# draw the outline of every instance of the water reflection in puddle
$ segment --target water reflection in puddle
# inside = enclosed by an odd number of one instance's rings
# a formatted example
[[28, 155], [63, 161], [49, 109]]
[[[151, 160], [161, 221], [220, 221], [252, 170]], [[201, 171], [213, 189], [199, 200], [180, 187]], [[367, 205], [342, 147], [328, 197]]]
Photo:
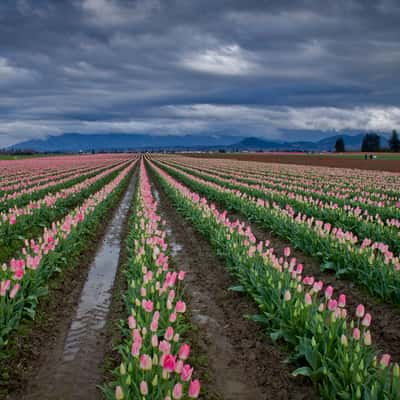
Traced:
[[70, 362], [74, 360], [76, 356], [83, 348], [88, 346], [88, 342], [96, 343], [96, 338], [100, 330], [104, 329], [111, 301], [112, 289], [118, 265], [120, 250], [120, 238], [126, 216], [130, 206], [135, 185], [133, 179], [107, 230], [103, 241], [90, 267], [88, 276], [82, 291], [76, 315], [71, 325], [65, 342], [63, 356], [64, 361]]
[[175, 241], [173, 235], [172, 236], [172, 231], [170, 227], [167, 227], [165, 230], [166, 233], [169, 238], [169, 240], [168, 241], [171, 253], [172, 256], [176, 256], [183, 248], [183, 246]]

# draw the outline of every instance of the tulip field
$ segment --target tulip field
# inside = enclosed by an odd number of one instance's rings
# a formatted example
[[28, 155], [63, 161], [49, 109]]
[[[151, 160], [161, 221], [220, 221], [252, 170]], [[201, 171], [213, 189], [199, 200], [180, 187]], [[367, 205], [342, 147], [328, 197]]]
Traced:
[[[102, 154], [0, 161], [0, 361], [2, 381], [0, 387], [5, 398], [42, 399], [103, 398], [111, 400], [234, 399], [400, 399], [400, 174], [387, 172], [195, 157], [173, 154]], [[67, 338], [79, 300], [80, 284], [91, 275], [89, 264], [96, 256], [96, 244], [114, 223], [123, 224], [119, 245], [121, 249], [111, 300], [106, 313], [108, 322], [89, 328], [103, 333], [95, 348], [78, 348], [81, 356], [63, 360], [63, 347], [69, 347]], [[19, 351], [21, 343], [38, 336], [43, 347], [34, 358]], [[34, 323], [38, 313], [45, 320], [57, 315], [56, 334], [49, 328], [38, 328]], [[128, 193], [129, 206], [121, 218], [110, 220], [112, 214]], [[81, 374], [88, 374], [87, 383], [74, 388], [74, 395], [68, 396], [68, 387]], [[48, 288], [64, 274], [62, 296]], [[67, 270], [90, 270], [69, 281]], [[58, 315], [44, 306], [53, 298], [57, 301]], [[93, 393], [83, 386], [93, 386]], [[72, 306], [69, 297], [76, 296]]]
[[[31, 164], [14, 171], [6, 164], [2, 178], [1, 206], [3, 210], [0, 225], [0, 261], [2, 265], [0, 284], [1, 306], [0, 349], [6, 346], [10, 335], [20, 322], [21, 318], [27, 316], [34, 318], [38, 298], [46, 293], [46, 282], [59, 268], [57, 258], [61, 258], [63, 253], [67, 254], [69, 242], [74, 240], [79, 226], [91, 218], [99, 205], [105, 202], [132, 170], [133, 164], [131, 159], [111, 157], [107, 158], [98, 157], [86, 159], [62, 159], [53, 166], [55, 160], [51, 160], [51, 168], [39, 159], [32, 160]], [[75, 167], [67, 173], [67, 165]], [[16, 162], [3, 162], [9, 164]]]

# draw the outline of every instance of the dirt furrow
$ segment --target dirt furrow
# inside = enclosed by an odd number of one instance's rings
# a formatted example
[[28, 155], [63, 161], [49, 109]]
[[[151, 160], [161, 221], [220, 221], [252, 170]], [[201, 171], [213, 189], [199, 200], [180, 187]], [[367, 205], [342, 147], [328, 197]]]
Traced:
[[206, 399], [242, 400], [275, 399], [308, 399], [317, 398], [310, 382], [300, 377], [295, 378], [291, 374], [291, 367], [285, 364], [285, 355], [279, 351], [259, 325], [243, 316], [257, 314], [257, 308], [250, 298], [242, 294], [227, 290], [234, 284], [223, 261], [217, 257], [208, 241], [195, 231], [191, 224], [180, 216], [152, 175], [154, 195], [160, 202], [159, 210], [166, 221], [172, 250], [173, 264], [187, 272], [185, 292], [191, 314], [192, 331], [190, 341], [195, 344], [194, 354], [198, 357], [195, 366], [200, 372]]

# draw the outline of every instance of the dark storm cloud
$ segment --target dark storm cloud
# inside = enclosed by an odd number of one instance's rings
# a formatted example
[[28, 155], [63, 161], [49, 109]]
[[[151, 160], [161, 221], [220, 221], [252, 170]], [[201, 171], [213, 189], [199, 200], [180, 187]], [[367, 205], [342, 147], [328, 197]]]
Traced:
[[79, 0], [3, 0], [0, 5], [0, 146], [26, 138], [65, 132], [111, 132], [191, 133], [229, 129], [239, 132], [276, 136], [289, 129], [309, 129], [313, 130], [370, 129], [388, 130], [400, 126], [400, 87], [399, 83], [400, 57], [400, 7], [397, 1], [337, 1], [333, 2], [309, 1], [243, 1]]

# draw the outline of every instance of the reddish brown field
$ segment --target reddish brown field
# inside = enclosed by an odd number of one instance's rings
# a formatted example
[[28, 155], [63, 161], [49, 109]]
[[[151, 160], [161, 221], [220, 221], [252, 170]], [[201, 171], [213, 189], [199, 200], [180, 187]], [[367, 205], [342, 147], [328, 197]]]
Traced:
[[314, 155], [279, 153], [243, 153], [233, 154], [214, 153], [210, 154], [189, 154], [193, 157], [210, 158], [223, 158], [234, 159], [244, 161], [253, 161], [292, 164], [310, 165], [339, 168], [347, 168], [371, 170], [377, 170], [393, 172], [400, 172], [400, 160], [392, 159], [381, 160], [379, 159], [367, 160], [325, 155]]

